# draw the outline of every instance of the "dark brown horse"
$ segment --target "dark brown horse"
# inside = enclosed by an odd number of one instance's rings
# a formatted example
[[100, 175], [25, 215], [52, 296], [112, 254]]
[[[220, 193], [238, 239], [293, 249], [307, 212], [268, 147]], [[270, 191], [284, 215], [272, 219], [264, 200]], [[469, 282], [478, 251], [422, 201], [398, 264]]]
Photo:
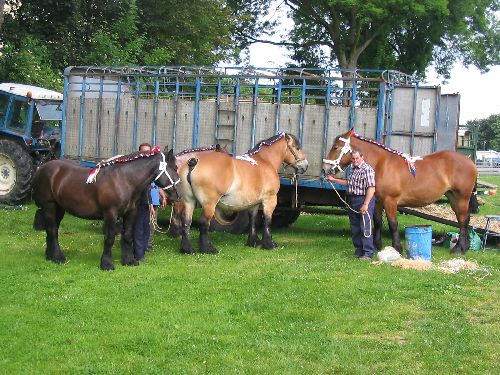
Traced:
[[118, 218], [123, 217], [123, 229], [121, 239], [121, 262], [125, 265], [138, 265], [132, 251], [132, 232], [137, 210], [137, 202], [141, 193], [153, 180], [160, 187], [165, 189], [168, 199], [175, 200], [179, 198], [177, 186], [179, 179], [172, 149], [166, 158], [164, 153], [155, 148], [152, 152], [140, 152], [98, 163], [89, 176], [90, 169], [78, 165], [70, 161], [58, 160], [51, 161], [43, 165], [36, 171], [33, 181], [33, 191], [35, 202], [39, 208], [35, 216], [34, 229], [46, 230], [46, 258], [57, 263], [65, 263], [66, 259], [59, 246], [58, 235], [59, 225], [66, 212], [83, 219], [104, 219], [104, 249], [99, 267], [104, 270], [114, 270], [111, 253], [116, 234], [115, 225]]
[[[193, 210], [197, 201], [202, 207], [202, 214], [200, 220], [200, 251], [210, 253], [217, 253], [208, 237], [208, 229], [216, 207], [223, 210], [238, 211], [250, 211], [251, 224], [247, 241], [247, 245], [254, 246], [261, 244], [263, 248], [272, 249], [277, 245], [272, 241], [270, 229], [272, 215], [277, 203], [277, 195], [280, 185], [278, 171], [283, 162], [290, 165], [299, 173], [305, 173], [308, 163], [296, 137], [290, 134], [280, 133], [259, 143], [244, 155], [236, 158], [221, 152], [201, 153], [190, 159], [179, 170], [185, 208], [183, 218], [181, 253], [192, 253], [193, 251], [189, 235]], [[262, 241], [257, 238], [255, 221], [258, 210], [262, 204], [264, 219], [264, 229]]]
[[444, 194], [448, 199], [456, 215], [460, 230], [459, 240], [452, 250], [453, 253], [465, 253], [469, 246], [468, 226], [470, 218], [469, 205], [475, 185], [477, 176], [477, 170], [473, 162], [465, 156], [459, 153], [451, 151], [441, 151], [419, 158], [411, 158], [407, 155], [387, 147], [377, 142], [358, 135], [354, 132], [350, 131], [336, 138], [332, 147], [324, 161], [323, 167], [324, 173], [335, 173], [342, 167], [349, 164], [352, 150], [360, 150], [364, 155], [364, 160], [375, 169], [376, 177], [376, 193], [377, 202], [374, 215], [374, 240], [376, 248], [381, 249], [381, 235], [382, 211], [385, 210], [392, 237], [392, 246], [401, 253], [401, 248], [396, 215], [398, 206], [405, 207], [421, 207], [434, 202]]

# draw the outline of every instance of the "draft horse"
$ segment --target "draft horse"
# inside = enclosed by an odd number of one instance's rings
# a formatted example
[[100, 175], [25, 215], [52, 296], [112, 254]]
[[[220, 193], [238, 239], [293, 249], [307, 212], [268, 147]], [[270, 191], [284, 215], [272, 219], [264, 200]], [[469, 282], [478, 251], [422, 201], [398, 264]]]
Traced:
[[38, 208], [34, 221], [34, 229], [46, 231], [46, 258], [57, 263], [66, 263], [66, 258], [60, 248], [58, 237], [59, 225], [66, 212], [83, 219], [104, 219], [104, 249], [100, 263], [101, 270], [114, 270], [111, 251], [116, 235], [115, 225], [118, 218], [123, 217], [123, 229], [121, 239], [121, 264], [133, 266], [138, 265], [138, 261], [134, 258], [132, 248], [133, 225], [136, 217], [138, 200], [142, 191], [153, 181], [161, 188], [165, 189], [168, 199], [176, 200], [180, 197], [177, 188], [179, 181], [173, 150], [169, 151], [167, 156], [156, 147], [152, 152], [138, 152], [101, 162], [89, 173], [89, 168], [80, 166], [73, 162], [64, 160], [53, 160], [43, 165], [36, 171], [33, 181], [33, 197]]
[[[184, 150], [176, 154], [175, 153], [176, 164], [179, 171], [190, 159], [195, 158], [199, 153], [212, 152], [226, 152], [221, 148], [220, 144], [217, 144], [206, 147], [200, 147]], [[182, 215], [184, 215], [184, 210], [185, 206], [183, 200], [178, 200], [172, 203], [172, 208], [173, 212], [171, 217], [169, 229], [169, 235], [175, 238], [181, 236], [182, 232]]]
[[[183, 194], [184, 212], [182, 216], [182, 229], [181, 252], [188, 254], [194, 252], [189, 237], [193, 210], [197, 201], [201, 206], [199, 247], [201, 252], [212, 253], [217, 253], [208, 236], [208, 229], [216, 207], [222, 210], [239, 211], [249, 210], [251, 223], [246, 244], [255, 247], [260, 245], [264, 248], [269, 249], [276, 247], [271, 235], [270, 226], [273, 212], [277, 203], [277, 195], [280, 185], [278, 171], [283, 163], [291, 166], [299, 173], [303, 173], [307, 170], [308, 162], [297, 138], [291, 134], [281, 132], [276, 135], [260, 142], [252, 149], [242, 156], [234, 157], [221, 152], [213, 152], [199, 153], [182, 166], [179, 170]], [[256, 233], [256, 218], [260, 205], [263, 209], [264, 219], [263, 236], [260, 241]]]
[[389, 227], [392, 235], [392, 246], [401, 253], [402, 249], [399, 235], [396, 215], [398, 206], [405, 207], [421, 207], [434, 202], [444, 194], [448, 199], [452, 208], [456, 215], [460, 230], [459, 240], [452, 250], [452, 253], [464, 253], [468, 250], [469, 244], [468, 225], [470, 220], [469, 203], [473, 197], [477, 175], [477, 170], [473, 162], [465, 156], [459, 153], [451, 151], [441, 151], [427, 155], [422, 158], [412, 158], [406, 154], [389, 148], [373, 140], [360, 136], [353, 131], [349, 131], [335, 138], [334, 143], [327, 156], [323, 161], [323, 173], [335, 173], [343, 167], [349, 164], [352, 150], [360, 150], [364, 155], [364, 160], [374, 168], [376, 175], [376, 195], [377, 201], [374, 214], [374, 242], [377, 249], [381, 249], [381, 237], [382, 211], [385, 209]]

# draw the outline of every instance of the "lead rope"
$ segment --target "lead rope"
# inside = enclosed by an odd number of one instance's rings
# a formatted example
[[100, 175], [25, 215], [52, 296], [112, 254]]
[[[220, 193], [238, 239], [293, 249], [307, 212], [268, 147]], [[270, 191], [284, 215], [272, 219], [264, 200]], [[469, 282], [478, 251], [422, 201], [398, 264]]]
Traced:
[[[150, 212], [150, 223], [152, 223], [155, 231], [161, 233], [167, 233], [167, 231], [163, 231], [161, 227], [159, 225], [157, 221], [157, 215], [154, 214], [153, 212]], [[170, 223], [169, 226], [170, 228]]]
[[372, 225], [370, 216], [368, 213], [366, 214], [369, 222], [368, 233], [366, 229], [365, 214], [361, 214], [360, 211], [358, 211], [352, 208], [340, 195], [335, 187], [332, 182], [328, 181], [339, 198], [349, 209], [355, 213], [360, 214], [362, 215], [363, 225], [363, 234], [365, 238], [369, 238], [372, 234], [371, 229], [372, 231]]

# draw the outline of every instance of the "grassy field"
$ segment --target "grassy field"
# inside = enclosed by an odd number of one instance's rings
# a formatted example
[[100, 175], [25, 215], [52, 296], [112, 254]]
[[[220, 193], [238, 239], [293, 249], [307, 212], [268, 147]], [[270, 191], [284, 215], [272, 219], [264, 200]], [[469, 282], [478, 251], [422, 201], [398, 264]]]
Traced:
[[[31, 230], [35, 207], [29, 204], [24, 211], [1, 211], [0, 232], [0, 374], [11, 374], [496, 374], [500, 373], [499, 277], [500, 255], [497, 251], [469, 251], [464, 259], [476, 261], [484, 270], [474, 273], [447, 274], [436, 271], [405, 270], [354, 259], [347, 218], [343, 216], [301, 215], [293, 227], [274, 231], [274, 238], [280, 247], [274, 251], [246, 248], [244, 235], [212, 233], [213, 244], [221, 250], [218, 255], [180, 255], [179, 240], [157, 233], [155, 249], [139, 267], [120, 266], [118, 241], [114, 246], [115, 272], [103, 272], [98, 269], [102, 246], [101, 223], [81, 220], [68, 216], [63, 220], [60, 232], [61, 245], [69, 261], [66, 265], [56, 265], [44, 259], [45, 233]], [[451, 259], [448, 249], [433, 247], [433, 263]], [[485, 196], [487, 209], [498, 213], [499, 197]], [[401, 226], [428, 222], [409, 216], [399, 216]], [[434, 237], [454, 229], [432, 222]], [[389, 233], [384, 231], [384, 245], [389, 245]], [[168, 211], [161, 211], [162, 219], [168, 217]], [[196, 242], [198, 233], [195, 228], [192, 233]]]

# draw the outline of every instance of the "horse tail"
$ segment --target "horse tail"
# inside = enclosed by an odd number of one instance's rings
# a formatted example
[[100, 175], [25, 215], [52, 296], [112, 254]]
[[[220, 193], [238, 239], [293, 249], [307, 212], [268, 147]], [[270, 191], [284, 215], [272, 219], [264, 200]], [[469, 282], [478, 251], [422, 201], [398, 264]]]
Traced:
[[193, 158], [195, 157], [189, 159], [187, 165], [188, 163], [189, 170], [188, 168], [187, 180], [190, 185], [191, 185], [191, 178], [190, 176], [192, 171], [197, 164], [199, 159]]
[[477, 198], [477, 180], [475, 184], [470, 198], [469, 205], [469, 213], [478, 213], [479, 211], [479, 204]]
[[37, 209], [36, 213], [35, 214], [33, 225], [33, 229], [41, 231], [46, 229], [46, 225], [43, 213], [41, 209]]

